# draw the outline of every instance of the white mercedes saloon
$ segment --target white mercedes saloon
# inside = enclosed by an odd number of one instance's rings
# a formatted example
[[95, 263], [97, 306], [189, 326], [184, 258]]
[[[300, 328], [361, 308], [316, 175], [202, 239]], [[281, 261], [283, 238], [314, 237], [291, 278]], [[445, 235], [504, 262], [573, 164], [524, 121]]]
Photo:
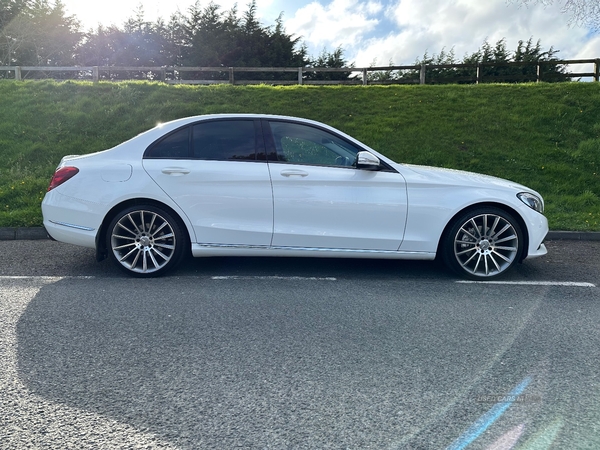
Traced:
[[458, 275], [472, 279], [489, 279], [503, 274], [519, 261], [547, 254], [543, 241], [548, 231], [543, 199], [538, 193], [522, 185], [494, 177], [460, 171], [396, 163], [353, 138], [325, 124], [294, 117], [251, 114], [199, 115], [162, 124], [113, 148], [93, 154], [64, 157], [55, 172], [42, 204], [45, 228], [53, 239], [96, 249], [98, 261], [107, 257], [131, 276], [160, 276], [178, 265], [187, 253], [197, 257], [229, 255], [241, 256], [382, 258], [432, 260], [438, 256]]

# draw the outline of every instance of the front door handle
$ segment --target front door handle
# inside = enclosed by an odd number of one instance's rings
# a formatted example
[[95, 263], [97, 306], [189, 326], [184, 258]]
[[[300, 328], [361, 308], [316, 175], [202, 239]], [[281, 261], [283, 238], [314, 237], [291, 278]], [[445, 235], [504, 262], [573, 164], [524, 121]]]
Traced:
[[300, 170], [283, 170], [280, 174], [285, 177], [290, 177], [294, 176], [305, 177], [309, 175], [308, 172], [307, 172]]
[[176, 176], [182, 176], [190, 173], [190, 170], [185, 168], [179, 167], [167, 167], [162, 169], [162, 173], [169, 175]]

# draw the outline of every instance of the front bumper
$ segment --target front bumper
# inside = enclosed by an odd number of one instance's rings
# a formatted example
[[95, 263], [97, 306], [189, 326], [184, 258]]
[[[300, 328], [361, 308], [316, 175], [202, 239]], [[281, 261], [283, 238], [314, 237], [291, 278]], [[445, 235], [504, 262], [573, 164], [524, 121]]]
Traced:
[[547, 249], [543, 243], [540, 245], [537, 250], [533, 252], [529, 252], [529, 253], [525, 259], [537, 258], [538, 257], [543, 256], [547, 254]]

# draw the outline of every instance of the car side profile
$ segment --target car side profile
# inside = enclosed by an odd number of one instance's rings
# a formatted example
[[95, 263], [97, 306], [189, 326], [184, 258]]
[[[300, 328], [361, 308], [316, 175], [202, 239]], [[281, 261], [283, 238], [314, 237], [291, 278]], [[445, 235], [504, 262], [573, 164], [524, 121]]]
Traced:
[[527, 187], [498, 178], [461, 171], [396, 163], [345, 133], [321, 123], [296, 117], [250, 114], [223, 114], [189, 117], [162, 124], [111, 149], [87, 155], [63, 157], [56, 170], [42, 204], [44, 226], [53, 239], [96, 249], [98, 261], [108, 257], [119, 267], [133, 276], [159, 276], [176, 267], [188, 252], [196, 257], [228, 255], [247, 256], [293, 256], [375, 258], [433, 260], [438, 256], [459, 276], [474, 279], [489, 279], [503, 274], [520, 261], [547, 254], [543, 241], [548, 231], [542, 196]]

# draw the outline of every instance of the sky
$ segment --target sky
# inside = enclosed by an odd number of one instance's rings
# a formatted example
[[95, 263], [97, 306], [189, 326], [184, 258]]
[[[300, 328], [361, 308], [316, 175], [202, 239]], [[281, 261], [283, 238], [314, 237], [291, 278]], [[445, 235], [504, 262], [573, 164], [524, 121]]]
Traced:
[[[345, 59], [359, 67], [412, 64], [426, 52], [430, 55], [453, 49], [457, 60], [478, 50], [486, 38], [491, 45], [505, 37], [509, 51], [514, 51], [519, 40], [540, 39], [542, 48], [547, 51], [551, 46], [560, 51], [556, 56], [561, 59], [584, 59], [600, 57], [600, 34], [569, 23], [569, 16], [561, 12], [559, 4], [548, 6], [538, 5], [526, 7], [509, 0], [266, 0], [257, 0], [257, 15], [264, 26], [274, 25], [277, 17], [283, 12], [283, 23], [287, 32], [299, 37], [307, 45], [310, 56], [317, 56], [324, 50], [331, 52], [341, 45]], [[83, 0], [62, 0], [68, 14], [77, 16], [85, 30], [99, 25], [122, 25], [142, 4], [146, 20], [153, 21], [160, 17], [166, 20], [178, 10], [185, 13], [197, 0], [105, 0], [101, 1]], [[237, 3], [239, 12], [246, 10], [249, 0], [214, 0], [225, 12]], [[209, 4], [206, 0], [201, 5]]]

